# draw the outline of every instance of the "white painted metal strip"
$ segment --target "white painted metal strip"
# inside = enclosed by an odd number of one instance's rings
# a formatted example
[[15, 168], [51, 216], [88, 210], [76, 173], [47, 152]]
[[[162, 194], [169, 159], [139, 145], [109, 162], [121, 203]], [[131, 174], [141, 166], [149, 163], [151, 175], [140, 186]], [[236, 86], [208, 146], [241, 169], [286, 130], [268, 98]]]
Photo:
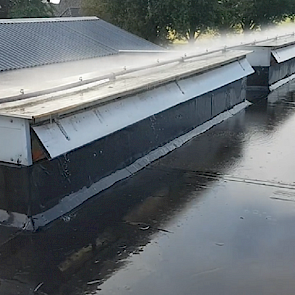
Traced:
[[[277, 82], [269, 86], [270, 91], [273, 91], [287, 83], [295, 79], [295, 74], [292, 75]], [[292, 92], [290, 90], [290, 88], [285, 94], [288, 92]], [[268, 102], [269, 100], [270, 94], [268, 97]]]
[[267, 47], [251, 46], [247, 46], [247, 49], [249, 49], [253, 51], [247, 55], [247, 59], [251, 66], [268, 67], [270, 66], [271, 49]]
[[99, 18], [94, 16], [92, 17], [74, 17], [76, 18], [71, 17], [67, 17], [47, 18], [28, 18], [10, 19], [2, 19], [0, 20], [0, 24], [5, 23], [32, 23], [51, 22], [64, 22], [75, 21], [94, 20], [98, 20]]
[[4, 224], [6, 226], [18, 228], [24, 230], [33, 231], [34, 229], [34, 227], [32, 223], [32, 219], [31, 219], [25, 214], [14, 212], [7, 211], [2, 209], [0, 209], [0, 224]]
[[272, 50], [272, 54], [278, 63], [282, 63], [283, 62], [291, 59], [295, 57], [295, 45], [291, 45], [293, 46], [289, 46], [282, 48], [274, 50]]
[[24, 165], [28, 166], [32, 164], [31, 147], [29, 124], [27, 120], [12, 117], [0, 116], [0, 161], [4, 162]]
[[206, 73], [175, 82], [132, 96], [122, 99], [113, 101], [82, 113], [78, 113], [62, 119], [58, 121], [39, 126], [32, 127], [52, 158], [53, 158], [89, 143], [108, 135], [149, 117], [189, 100], [238, 80], [254, 72], [247, 60], [243, 59], [210, 71]]

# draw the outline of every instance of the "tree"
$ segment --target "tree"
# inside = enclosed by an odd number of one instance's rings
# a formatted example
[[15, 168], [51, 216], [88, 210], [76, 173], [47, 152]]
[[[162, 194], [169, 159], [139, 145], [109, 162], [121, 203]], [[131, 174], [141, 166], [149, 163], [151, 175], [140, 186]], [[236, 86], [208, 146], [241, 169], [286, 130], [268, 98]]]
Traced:
[[294, 15], [295, 9], [294, 10], [295, 5], [294, 0], [236, 0], [236, 6], [234, 19], [236, 24], [240, 25], [243, 30], [246, 31], [265, 27], [271, 24], [280, 22], [284, 20], [288, 17]]
[[7, 0], [0, 0], [0, 19], [3, 19], [8, 18], [9, 5], [9, 1]]
[[219, 31], [222, 35], [229, 30], [235, 30], [237, 29], [246, 31], [261, 28], [272, 23], [277, 23], [285, 19], [294, 15], [295, 0], [127, 0], [123, 1], [119, 0], [83, 0], [83, 10], [86, 15], [95, 15], [153, 42], [163, 44], [174, 39], [185, 39], [190, 42], [194, 42], [202, 34], [209, 31]]
[[239, 22], [238, 15], [237, 10], [238, 12], [238, 1], [236, 0], [219, 0], [215, 10], [216, 14], [215, 22], [214, 27], [221, 35], [224, 35], [228, 33], [228, 32], [232, 32], [236, 30]]
[[170, 11], [172, 18], [171, 30], [174, 32], [177, 38], [183, 38], [187, 40], [192, 43], [196, 40], [199, 36], [215, 26], [217, 13], [216, 13], [218, 1], [216, 0], [170, 0]]
[[52, 5], [48, 3], [44, 3], [40, 0], [0, 0], [0, 18], [13, 18], [36, 17], [49, 17], [54, 15], [54, 11]]
[[153, 42], [164, 43], [168, 40], [168, 33], [167, 22], [169, 22], [167, 18], [167, 11], [165, 8], [165, 1], [153, 0], [127, 0], [123, 1], [119, 0], [84, 0], [82, 3], [82, 9], [85, 15], [92, 15], [97, 16], [135, 34]]

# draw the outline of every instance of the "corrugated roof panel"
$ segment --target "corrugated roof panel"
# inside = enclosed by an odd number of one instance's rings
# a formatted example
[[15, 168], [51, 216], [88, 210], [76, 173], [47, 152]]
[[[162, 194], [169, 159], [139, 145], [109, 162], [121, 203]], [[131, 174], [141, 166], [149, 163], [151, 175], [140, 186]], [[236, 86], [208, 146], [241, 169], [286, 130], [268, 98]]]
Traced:
[[90, 38], [77, 33], [63, 26], [61, 22], [44, 22], [40, 23], [34, 22], [25, 22], [27, 23], [0, 24], [0, 70], [5, 70], [36, 66], [41, 65], [75, 60], [102, 56], [116, 53], [117, 51], [102, 44], [99, 44]]
[[124, 31], [101, 20], [96, 18], [86, 18], [68, 19], [65, 20], [61, 19], [48, 19], [46, 22], [44, 19], [28, 21], [27, 19], [14, 21], [0, 22], [0, 71], [30, 67], [42, 65], [104, 56], [118, 53], [118, 50], [123, 49], [157, 50], [161, 48], [145, 40]]
[[80, 22], [65, 22], [64, 25], [78, 32], [91, 38], [97, 42], [105, 45], [117, 50], [162, 50], [162, 48], [148, 41], [130, 33], [123, 30], [115, 26], [100, 19], [95, 20], [91, 20]]
[[97, 25], [105, 29], [106, 33], [110, 34], [111, 36], [115, 36], [115, 37], [118, 41], [118, 45], [117, 49], [120, 50], [131, 50], [136, 49], [141, 50], [162, 50], [164, 49], [152, 43], [147, 41], [144, 39], [125, 31], [122, 29], [118, 28], [115, 26], [102, 20], [99, 22], [97, 22]]

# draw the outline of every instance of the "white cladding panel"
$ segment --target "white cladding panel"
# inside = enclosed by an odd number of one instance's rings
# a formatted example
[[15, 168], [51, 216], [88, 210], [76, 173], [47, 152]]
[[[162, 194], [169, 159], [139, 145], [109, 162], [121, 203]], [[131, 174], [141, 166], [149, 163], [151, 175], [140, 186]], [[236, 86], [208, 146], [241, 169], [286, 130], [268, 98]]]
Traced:
[[246, 59], [243, 59], [199, 75], [175, 82], [141, 93], [123, 99], [115, 100], [87, 111], [66, 117], [54, 122], [39, 126], [32, 127], [52, 158], [53, 158], [89, 143], [163, 111], [188, 100], [219, 88], [230, 83], [240, 79], [254, 72]]
[[295, 57], [295, 45], [291, 46], [289, 46], [282, 48], [274, 50], [272, 50], [272, 54], [278, 63], [282, 63], [283, 62], [291, 59]]
[[251, 47], [246, 47], [254, 51], [248, 54], [247, 55], [247, 59], [249, 62], [251, 66], [269, 67], [270, 65], [270, 63], [271, 49], [267, 47], [263, 47], [249, 46]]
[[27, 120], [12, 117], [0, 116], [0, 161], [5, 162], [24, 165], [28, 166], [32, 164], [31, 147], [29, 124]]

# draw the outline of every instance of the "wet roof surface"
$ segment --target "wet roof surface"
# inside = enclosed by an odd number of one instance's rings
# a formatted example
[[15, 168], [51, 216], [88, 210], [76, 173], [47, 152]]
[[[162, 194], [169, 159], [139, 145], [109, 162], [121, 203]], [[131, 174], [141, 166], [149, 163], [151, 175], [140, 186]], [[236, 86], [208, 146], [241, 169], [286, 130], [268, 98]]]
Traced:
[[13, 240], [0, 247], [0, 295], [33, 294], [34, 289], [38, 295], [134, 294], [189, 295], [193, 294], [210, 295], [230, 294], [247, 295], [276, 294], [293, 295], [295, 290], [294, 248], [295, 238], [295, 181], [294, 177], [295, 163], [294, 153], [295, 103], [295, 83], [280, 88], [269, 96], [268, 101], [261, 101], [211, 129], [130, 178], [121, 182], [88, 202], [77, 212], [72, 213], [56, 222], [46, 230], [33, 234], [20, 234]]
[[32, 67], [43, 65], [98, 57], [115, 54], [120, 50], [132, 49], [133, 50], [157, 50], [161, 49], [160, 47], [95, 17], [90, 17], [86, 18], [68, 18], [36, 19], [0, 20], [0, 71]]

